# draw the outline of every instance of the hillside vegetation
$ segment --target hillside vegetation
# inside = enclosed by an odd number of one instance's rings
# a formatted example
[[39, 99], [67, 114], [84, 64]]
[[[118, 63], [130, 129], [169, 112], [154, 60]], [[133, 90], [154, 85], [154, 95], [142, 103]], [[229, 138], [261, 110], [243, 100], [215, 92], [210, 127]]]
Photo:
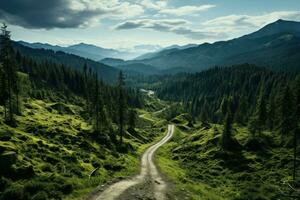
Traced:
[[222, 125], [214, 124], [200, 123], [192, 124], [189, 115], [185, 114], [174, 118], [173, 122], [175, 122], [177, 127], [173, 139], [159, 150], [158, 162], [162, 172], [166, 174], [170, 181], [174, 183], [173, 188], [173, 196], [177, 199], [211, 199], [209, 200], [229, 199], [293, 199], [300, 194], [290, 188], [288, 184], [298, 183], [299, 177], [293, 182], [292, 172], [293, 170], [293, 149], [291, 146], [285, 147], [281, 146], [281, 135], [275, 132], [264, 131], [256, 138], [252, 138], [252, 135], [246, 127], [234, 125], [232, 136], [236, 142], [235, 150], [225, 151], [222, 146], [222, 135], [224, 127]]
[[[130, 145], [128, 153], [124, 154], [118, 152], [115, 145], [111, 140], [114, 136], [105, 135], [99, 136], [93, 132], [93, 127], [80, 115], [83, 110], [81, 106], [68, 103], [67, 104], [29, 98], [24, 101], [24, 109], [22, 115], [16, 118], [17, 123], [17, 127], [12, 127], [7, 125], [1, 120], [0, 138], [1, 180], [1, 199], [59, 199], [65, 196], [71, 199], [78, 198], [92, 190], [97, 186], [115, 178], [122, 178], [138, 172], [139, 168], [139, 155], [147, 145], [160, 133], [160, 129], [155, 129], [149, 120], [143, 120], [139, 121], [134, 133], [128, 133], [125, 137], [125, 142]], [[94, 169], [98, 169], [96, 174], [90, 178], [90, 175]], [[3, 114], [3, 107], [0, 107], [0, 114]], [[115, 130], [110, 134], [116, 134]]]
[[[1, 28], [0, 81], [0, 200], [59, 199], [81, 199], [98, 186], [137, 173], [139, 169], [139, 156], [147, 146], [160, 137], [165, 130], [165, 122], [157, 123], [146, 110], [141, 109], [144, 103], [141, 94], [135, 89], [125, 88], [123, 74], [120, 72], [116, 85], [108, 85], [98, 78], [98, 72], [85, 63], [80, 69], [60, 65], [54, 61], [44, 60], [42, 56], [38, 60], [13, 49], [9, 34], [5, 25]], [[149, 110], [161, 109], [154, 104]], [[148, 116], [147, 118], [137, 117], [142, 114]], [[145, 103], [147, 109], [149, 98]]]

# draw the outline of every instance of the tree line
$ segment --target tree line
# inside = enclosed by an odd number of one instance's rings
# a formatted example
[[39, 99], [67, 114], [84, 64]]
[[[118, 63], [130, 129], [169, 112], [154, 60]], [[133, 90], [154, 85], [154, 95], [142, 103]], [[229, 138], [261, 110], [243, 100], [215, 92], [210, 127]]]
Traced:
[[[84, 108], [84, 112], [80, 114], [93, 125], [93, 129], [94, 135], [100, 135], [104, 132], [114, 132], [112, 124], [117, 124], [119, 128], [119, 142], [116, 134], [109, 134], [117, 144], [123, 144], [124, 127], [132, 128], [135, 124], [135, 107], [141, 107], [143, 103], [140, 97], [138, 90], [125, 87], [123, 72], [119, 72], [119, 78], [117, 84], [113, 85], [108, 85], [101, 80], [98, 76], [99, 72], [87, 64], [84, 64], [81, 69], [76, 69], [46, 59], [36, 61], [35, 57], [25, 56], [18, 51], [14, 50], [6, 24], [1, 27], [0, 60], [0, 105], [5, 108], [4, 116], [5, 122], [10, 125], [16, 125], [15, 116], [21, 114], [22, 110], [21, 105], [22, 105], [21, 98], [28, 98], [42, 99], [54, 102], [62, 102], [78, 104]], [[21, 87], [20, 78], [25, 75], [29, 80], [29, 85], [24, 93], [24, 87]], [[78, 98], [82, 100], [77, 102]]]
[[194, 120], [200, 120], [204, 122], [224, 124], [221, 146], [225, 151], [233, 147], [233, 140], [232, 131], [234, 123], [240, 126], [247, 126], [250, 133], [249, 139], [259, 138], [262, 132], [267, 130], [280, 134], [281, 140], [281, 144], [285, 147], [291, 140], [294, 154], [294, 170], [293, 175], [295, 179], [296, 160], [300, 119], [300, 74], [289, 72], [278, 72], [248, 64], [223, 68], [217, 67], [195, 74], [186, 74], [178, 75], [172, 78], [166, 78], [156, 89], [159, 98], [180, 102], [183, 105], [185, 112], [190, 113]]

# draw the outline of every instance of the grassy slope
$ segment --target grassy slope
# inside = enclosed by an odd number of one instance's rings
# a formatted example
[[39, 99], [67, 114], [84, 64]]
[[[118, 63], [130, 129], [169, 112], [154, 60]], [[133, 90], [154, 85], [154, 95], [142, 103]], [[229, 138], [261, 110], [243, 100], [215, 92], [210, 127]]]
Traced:
[[[4, 190], [11, 190], [15, 198], [26, 198], [30, 199], [35, 196], [37, 197], [52, 198], [58, 199], [62, 196], [66, 199], [79, 199], [91, 191], [98, 185], [116, 178], [129, 176], [138, 172], [139, 168], [139, 155], [143, 152], [146, 147], [159, 138], [164, 130], [163, 123], [153, 124], [158, 121], [151, 118], [151, 114], [144, 110], [140, 111], [148, 117], [138, 119], [137, 132], [133, 135], [128, 133], [124, 140], [132, 146], [132, 150], [127, 154], [121, 154], [93, 140], [90, 134], [91, 127], [79, 114], [83, 108], [77, 106], [29, 99], [24, 104], [23, 116], [17, 117], [18, 125], [17, 129], [6, 125], [0, 120], [0, 155], [10, 152], [15, 152], [17, 157], [11, 169], [4, 175], [7, 178], [0, 178], [0, 192]], [[89, 174], [98, 166], [100, 167], [96, 175], [89, 180]], [[3, 108], [0, 106], [0, 115], [3, 115]]]
[[222, 129], [222, 125], [216, 125], [189, 127], [187, 122], [182, 115], [173, 120], [179, 128], [176, 128], [175, 135], [171, 142], [161, 148], [158, 154], [158, 162], [162, 172], [165, 173], [170, 180], [175, 183], [173, 190], [174, 196], [178, 199], [189, 199], [200, 200], [229, 199], [290, 199], [284, 195], [294, 195], [283, 182], [291, 180], [292, 166], [292, 149], [280, 147], [279, 143], [280, 139], [275, 133], [268, 132], [264, 132], [260, 135], [258, 140], [249, 140], [249, 133], [246, 127], [235, 127], [234, 136], [241, 145], [242, 149], [234, 152], [223, 152], [220, 148], [220, 142]]

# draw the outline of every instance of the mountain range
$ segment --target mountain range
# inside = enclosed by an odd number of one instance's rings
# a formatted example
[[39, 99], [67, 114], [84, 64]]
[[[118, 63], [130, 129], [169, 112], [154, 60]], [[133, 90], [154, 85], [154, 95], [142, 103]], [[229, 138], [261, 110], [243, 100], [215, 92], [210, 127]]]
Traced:
[[75, 55], [70, 53], [66, 53], [62, 51], [57, 51], [50, 49], [42, 48], [38, 48], [39, 44], [35, 44], [36, 48], [29, 47], [19, 42], [13, 42], [13, 48], [17, 51], [22, 55], [33, 60], [38, 63], [52, 62], [59, 65], [63, 65], [78, 70], [83, 70], [84, 64], [93, 71], [91, 72], [96, 72], [101, 79], [108, 83], [112, 83], [115, 81], [120, 70], [116, 68], [97, 62], [93, 60]]
[[300, 22], [279, 20], [275, 22], [267, 25], [256, 32], [231, 40], [212, 43], [204, 43], [199, 45], [193, 44], [182, 46], [175, 45], [168, 47], [156, 52], [145, 54], [132, 60], [120, 59], [127, 54], [113, 49], [106, 49], [92, 45], [82, 43], [67, 47], [63, 47], [39, 43], [15, 42], [14, 45], [21, 53], [39, 60], [50, 60], [57, 63], [71, 66], [75, 68], [81, 69], [86, 62], [92, 68], [99, 72], [100, 77], [109, 82], [115, 78], [119, 70], [123, 70], [127, 73], [152, 75], [150, 74], [174, 74], [180, 72], [198, 72], [216, 66], [227, 66], [247, 63], [267, 67], [278, 70], [295, 71], [299, 71], [300, 49]]
[[56, 51], [60, 51], [71, 54], [72, 54], [97, 61], [98, 61], [105, 58], [115, 58], [128, 59], [132, 59], [138, 56], [140, 54], [137, 52], [121, 51], [113, 49], [103, 48], [95, 45], [82, 43], [77, 44], [64, 47], [56, 45], [53, 45], [45, 43], [31, 43], [23, 41], [18, 41], [18, 43], [24, 46], [25, 46], [36, 49], [43, 49]]
[[[185, 72], [196, 72], [204, 70], [217, 65], [220, 66], [224, 66], [247, 63], [254, 64], [280, 70], [299, 70], [300, 50], [300, 22], [279, 20], [270, 24], [269, 24], [255, 32], [232, 40], [215, 42], [211, 44], [207, 43], [186, 48], [168, 48], [158, 52], [142, 56], [134, 60], [119, 62], [113, 62], [113, 58], [109, 60], [110, 65], [115, 66], [125, 65], [128, 70], [130, 65], [135, 65], [140, 64], [144, 66], [146, 65], [155, 68], [154, 73], [158, 71], [166, 71], [170, 73]], [[101, 62], [107, 63], [107, 60], [102, 60]]]

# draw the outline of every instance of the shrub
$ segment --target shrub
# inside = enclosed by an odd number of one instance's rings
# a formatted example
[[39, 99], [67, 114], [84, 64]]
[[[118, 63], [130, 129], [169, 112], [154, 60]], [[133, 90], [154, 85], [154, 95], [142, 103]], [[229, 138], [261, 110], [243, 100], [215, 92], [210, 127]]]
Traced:
[[47, 193], [43, 191], [39, 192], [32, 197], [32, 200], [45, 200], [49, 199]]
[[34, 194], [38, 193], [39, 191], [43, 190], [44, 187], [45, 189], [45, 185], [44, 183], [33, 180], [32, 180], [28, 182], [27, 182], [24, 187], [24, 191], [25, 193], [29, 193], [31, 197]]
[[0, 177], [0, 192], [4, 190], [6, 188], [8, 184], [8, 180], [6, 178], [2, 177]]
[[66, 195], [66, 194], [70, 194], [73, 190], [73, 185], [69, 183], [65, 183], [61, 186], [60, 190], [62, 193]]
[[20, 185], [12, 185], [12, 186], [6, 189], [3, 193], [0, 199], [1, 200], [24, 200], [26, 199], [24, 195], [24, 191], [22, 186]]

